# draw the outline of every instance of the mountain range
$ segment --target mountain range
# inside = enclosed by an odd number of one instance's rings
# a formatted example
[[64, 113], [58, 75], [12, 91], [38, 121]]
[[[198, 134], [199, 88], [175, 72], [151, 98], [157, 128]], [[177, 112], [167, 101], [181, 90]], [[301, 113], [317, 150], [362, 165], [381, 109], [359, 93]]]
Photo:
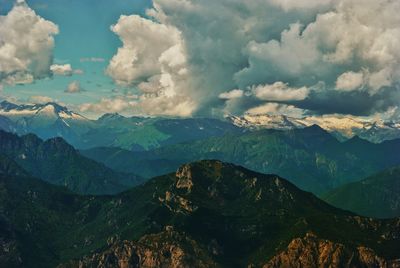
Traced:
[[291, 130], [263, 130], [247, 132], [239, 134], [228, 134], [223, 136], [170, 145], [140, 153], [114, 148], [97, 148], [81, 151], [82, 154], [117, 170], [133, 172], [145, 177], [152, 177], [167, 172], [171, 172], [183, 163], [207, 159], [216, 159], [240, 165], [259, 172], [278, 174], [288, 179], [303, 190], [311, 191], [316, 194], [321, 194], [344, 184], [359, 180], [387, 168], [400, 164], [400, 140], [392, 140], [377, 144], [355, 137], [345, 142], [340, 142], [327, 132], [315, 125], [310, 127]]
[[229, 123], [215, 119], [201, 118], [175, 119], [135, 117], [127, 117], [117, 114], [105, 114], [94, 122], [94, 127], [82, 136], [82, 145], [76, 147], [81, 148], [90, 148], [103, 146], [108, 147], [118, 147], [133, 151], [144, 151], [157, 148], [168, 145], [214, 137], [218, 137], [223, 136], [228, 133], [241, 133], [243, 130]]
[[55, 103], [18, 105], [3, 101], [0, 105], [0, 208], [0, 267], [271, 267], [400, 267], [400, 221], [399, 198], [400, 184], [400, 139], [396, 139], [398, 125], [394, 122], [372, 121], [341, 117], [318, 117], [296, 118], [269, 115], [228, 117], [223, 120], [204, 118], [176, 119], [171, 118], [127, 117], [117, 114], [106, 114], [96, 120], [91, 120]]
[[53, 184], [64, 186], [78, 193], [85, 194], [111, 194], [119, 192], [138, 184], [143, 181], [140, 177], [129, 173], [117, 172], [103, 165], [85, 157], [81, 154], [65, 141], [61, 138], [54, 138], [44, 141], [33, 134], [24, 135], [20, 137], [14, 134], [6, 132], [0, 130], [0, 156], [13, 161], [30, 174]]
[[22, 174], [0, 174], [0, 231], [1, 237], [0, 266], [5, 267], [204, 267], [324, 267], [334, 264], [338, 267], [399, 267], [400, 219], [380, 220], [365, 218], [330, 206], [309, 193], [302, 191], [286, 180], [276, 175], [266, 175], [247, 170], [241, 167], [217, 161], [202, 161], [181, 166], [176, 172], [153, 179], [129, 191], [113, 196], [88, 197], [76, 195], [64, 189]]
[[338, 139], [344, 141], [355, 136], [362, 138], [374, 143], [379, 143], [386, 140], [396, 139], [400, 137], [400, 122], [386, 121], [379, 119], [366, 119], [347, 116], [327, 116], [313, 116], [297, 118], [283, 115], [269, 115], [265, 114], [259, 115], [246, 114], [242, 116], [227, 116], [227, 120], [240, 127], [253, 130], [268, 129], [278, 129], [285, 130], [302, 128], [317, 125], [330, 133]]
[[228, 122], [215, 119], [200, 118], [192, 119], [176, 119], [141, 117], [127, 117], [117, 114], [105, 114], [96, 120], [90, 120], [79, 114], [71, 111], [64, 107], [52, 102], [44, 104], [18, 105], [6, 101], [0, 102], [0, 129], [17, 133], [21, 135], [30, 133], [34, 133], [43, 139], [48, 139], [54, 137], [61, 137], [74, 146], [81, 149], [103, 146], [110, 147], [119, 147], [130, 150], [137, 151], [142, 151], [157, 148], [165, 145], [211, 137], [216, 136], [221, 136], [227, 133], [239, 133], [244, 130]]
[[91, 120], [56, 103], [52, 102], [41, 104], [24, 104], [18, 105], [4, 100], [0, 105], [0, 129], [20, 134], [34, 133], [43, 139], [55, 137], [62, 137], [75, 147], [81, 149], [86, 149], [96, 147], [118, 147], [129, 150], [138, 151], [150, 150], [167, 145], [213, 137], [218, 137], [228, 134], [234, 134], [263, 129], [272, 129], [285, 130], [302, 128], [317, 125], [324, 129], [342, 141], [358, 136], [375, 143], [400, 138], [400, 122], [366, 119], [347, 116], [313, 116], [298, 118], [281, 115], [261, 115], [227, 116], [224, 120], [205, 118], [193, 118], [183, 119], [148, 117], [126, 117], [119, 114], [105, 114], [96, 120]]

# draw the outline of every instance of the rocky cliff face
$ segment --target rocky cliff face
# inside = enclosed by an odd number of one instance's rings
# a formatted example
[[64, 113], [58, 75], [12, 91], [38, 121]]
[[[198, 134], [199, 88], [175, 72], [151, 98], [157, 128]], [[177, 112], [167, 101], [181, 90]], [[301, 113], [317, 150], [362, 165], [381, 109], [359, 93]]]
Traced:
[[126, 241], [116, 242], [112, 244], [104, 251], [85, 257], [79, 261], [75, 261], [59, 266], [59, 268], [70, 268], [74, 267], [87, 268], [93, 267], [104, 268], [134, 268], [138, 267], [149, 268], [156, 268], [163, 267], [167, 268], [214, 267], [218, 265], [207, 255], [207, 251], [203, 248], [195, 241], [191, 239], [184, 233], [175, 232], [172, 227], [167, 227], [165, 231], [158, 234], [146, 235], [136, 242]]
[[400, 267], [400, 260], [394, 261], [388, 261], [376, 255], [376, 254], [372, 249], [361, 246], [357, 248], [352, 249], [341, 244], [326, 240], [320, 239], [312, 233], [307, 233], [304, 238], [298, 238], [291, 241], [286, 250], [285, 250], [271, 259], [263, 268], [290, 267], [333, 267], [331, 268], [340, 267]]
[[[197, 242], [191, 239], [184, 233], [175, 232], [172, 227], [168, 227], [166, 231], [158, 234], [144, 236], [137, 242], [125, 241], [113, 243], [104, 251], [85, 257], [81, 260], [75, 261], [59, 266], [58, 268], [71, 268], [75, 267], [84, 268], [98, 267], [99, 268], [154, 268], [163, 267], [167, 268], [206, 267], [221, 267], [211, 258], [213, 251], [209, 248], [201, 247]], [[307, 233], [304, 238], [298, 238], [291, 241], [286, 250], [273, 257], [269, 262], [261, 266], [263, 268], [302, 268], [300, 267], [317, 268], [327, 267], [334, 268], [347, 267], [355, 268], [359, 267], [372, 268], [382, 267], [383, 268], [396, 268], [400, 267], [400, 260], [387, 261], [383, 258], [378, 256], [372, 249], [361, 246], [352, 249], [342, 244], [318, 238], [314, 233]], [[261, 267], [251, 263], [246, 266], [250, 268]]]

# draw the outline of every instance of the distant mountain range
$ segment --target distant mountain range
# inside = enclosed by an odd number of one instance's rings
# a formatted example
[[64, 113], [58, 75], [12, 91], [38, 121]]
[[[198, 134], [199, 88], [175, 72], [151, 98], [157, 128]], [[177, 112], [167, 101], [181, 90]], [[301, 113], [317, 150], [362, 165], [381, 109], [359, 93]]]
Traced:
[[339, 267], [399, 267], [400, 219], [380, 220], [364, 218], [328, 205], [311, 194], [300, 190], [286, 180], [274, 175], [265, 175], [218, 161], [204, 161], [181, 166], [176, 172], [153, 179], [141, 186], [115, 196], [89, 197], [75, 195], [62, 188], [53, 186], [20, 173], [13, 175], [0, 173], [0, 249], [0, 267], [86, 267], [327, 267], [333, 263]]
[[207, 159], [216, 159], [237, 164], [262, 173], [278, 174], [288, 179], [302, 189], [320, 194], [333, 189], [341, 185], [361, 179], [387, 168], [400, 164], [400, 140], [386, 141], [377, 145], [356, 137], [344, 142], [340, 142], [320, 127], [315, 126], [291, 130], [263, 130], [247, 132], [240, 134], [233, 134], [166, 146], [156, 149], [139, 153], [129, 151], [118, 148], [97, 148], [80, 151], [86, 156], [117, 170], [133, 172], [145, 177], [151, 177], [172, 171], [183, 163]]
[[391, 168], [362, 180], [339, 187], [324, 195], [323, 199], [334, 206], [349, 210], [368, 217], [388, 218], [400, 216], [400, 166]]
[[97, 120], [90, 120], [79, 114], [69, 110], [65, 107], [53, 102], [42, 104], [19, 105], [4, 101], [0, 103], [0, 129], [21, 134], [34, 133], [43, 139], [55, 137], [63, 137], [76, 148], [85, 149], [96, 147], [118, 147], [129, 150], [138, 151], [150, 150], [167, 145], [213, 137], [218, 137], [228, 134], [234, 134], [263, 129], [276, 129], [283, 130], [303, 128], [316, 124], [342, 141], [357, 136], [375, 143], [400, 138], [400, 123], [377, 120], [373, 121], [350, 117], [328, 116], [296, 118], [280, 115], [245, 115], [241, 117], [229, 116], [223, 120], [204, 118], [176, 119], [168, 118], [133, 117], [127, 117], [117, 114], [105, 114]]
[[[63, 186], [68, 188], [75, 192], [83, 194], [114, 194], [122, 191], [128, 188], [143, 182], [143, 178], [129, 173], [117, 172], [103, 165], [83, 156], [70, 145], [61, 138], [54, 138], [44, 141], [33, 134], [29, 134], [22, 137], [6, 132], [0, 130], [0, 157], [7, 160], [10, 163], [15, 163], [26, 171], [26, 173], [44, 180], [53, 184]], [[15, 170], [11, 164], [8, 168], [4, 169], [3, 173], [7, 174], [6, 170]]]
[[312, 116], [300, 118], [296, 118], [282, 115], [252, 115], [248, 114], [241, 117], [232, 116], [228, 116], [227, 120], [240, 127], [241, 127], [253, 130], [268, 129], [279, 129], [284, 130], [302, 128], [313, 125], [317, 125], [330, 133], [340, 140], [343, 141], [356, 136], [370, 141], [375, 143], [379, 143], [386, 140], [390, 140], [400, 138], [400, 123], [398, 122], [378, 120], [364, 119], [342, 116]]
[[0, 129], [21, 134], [33, 133], [44, 139], [55, 137], [62, 137], [77, 148], [87, 148], [103, 146], [119, 147], [130, 150], [137, 151], [152, 149], [165, 145], [217, 136], [221, 136], [227, 133], [238, 133], [244, 130], [228, 122], [212, 119], [201, 118], [191, 119], [174, 119], [139, 117], [130, 117], [128, 118], [118, 114], [105, 114], [97, 120], [90, 120], [55, 103], [51, 103], [30, 105], [17, 105], [6, 101], [0, 102]]
[[125, 117], [118, 114], [105, 114], [97, 120], [93, 121], [94, 127], [88, 132], [82, 135], [83, 147], [87, 148], [103, 146], [110, 147], [118, 147], [134, 151], [143, 151], [158, 148], [167, 145], [203, 139], [211, 137], [218, 137], [223, 136], [228, 133], [240, 133], [244, 130], [228, 122], [212, 119], [202, 118], [176, 119], [156, 118], [134, 117]]

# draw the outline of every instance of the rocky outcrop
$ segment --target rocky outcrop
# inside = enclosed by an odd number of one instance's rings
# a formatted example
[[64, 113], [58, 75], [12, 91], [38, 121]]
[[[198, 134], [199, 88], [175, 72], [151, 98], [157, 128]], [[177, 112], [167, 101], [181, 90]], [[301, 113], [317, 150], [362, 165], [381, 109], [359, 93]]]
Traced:
[[163, 204], [171, 211], [175, 213], [178, 213], [189, 214], [197, 210], [199, 208], [198, 207], [192, 204], [192, 202], [184, 198], [169, 191], [166, 191], [165, 196], [165, 198], [161, 197], [159, 197], [159, 201]]
[[193, 185], [191, 165], [184, 165], [178, 169], [176, 173], [177, 182], [176, 183], [176, 188], [179, 189], [186, 189], [188, 193], [190, 193], [192, 189]]
[[389, 262], [375, 254], [374, 250], [364, 247], [360, 247], [353, 249], [348, 248], [342, 244], [333, 242], [328, 240], [319, 239], [316, 235], [309, 233], [303, 238], [298, 238], [291, 241], [287, 249], [274, 257], [266, 264], [262, 268], [289, 267], [317, 267], [333, 267], [369, 267], [400, 267], [400, 261], [393, 261]]
[[205, 250], [196, 242], [183, 233], [175, 232], [172, 227], [167, 227], [165, 232], [157, 234], [147, 235], [143, 237], [137, 242], [127, 241], [118, 242], [113, 244], [104, 251], [85, 257], [81, 260], [77, 261], [72, 261], [66, 264], [59, 266], [59, 268], [70, 268], [74, 267], [85, 268], [90, 268], [94, 267], [101, 268], [156, 268], [163, 267], [167, 268], [213, 267], [217, 266], [207, 254]]

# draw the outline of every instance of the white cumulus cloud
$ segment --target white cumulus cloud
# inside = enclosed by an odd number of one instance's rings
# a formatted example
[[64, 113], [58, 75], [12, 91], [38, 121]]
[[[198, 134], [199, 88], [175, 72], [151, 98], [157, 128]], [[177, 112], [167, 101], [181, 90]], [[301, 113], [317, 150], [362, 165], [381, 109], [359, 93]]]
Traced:
[[[400, 1], [386, 0], [332, 0], [253, 0], [243, 1], [221, 0], [153, 0], [153, 7], [147, 11], [148, 19], [137, 16], [122, 16], [112, 29], [122, 41], [122, 45], [109, 63], [108, 73], [117, 83], [137, 89], [140, 96], [139, 101], [145, 101], [158, 113], [182, 115], [190, 115], [194, 113], [211, 113], [217, 110], [226, 113], [227, 109], [240, 110], [260, 107], [260, 101], [284, 102], [288, 105], [295, 105], [319, 114], [327, 112], [365, 114], [382, 111], [393, 105], [392, 95], [400, 81], [400, 16]], [[233, 90], [247, 91], [253, 89], [256, 95], [232, 99]], [[354, 106], [355, 101], [349, 101], [349, 96], [369, 105]], [[332, 97], [339, 105], [330, 105]], [[221, 99], [225, 99], [226, 107], [221, 107]], [[321, 85], [318, 90], [309, 90], [317, 85]], [[172, 109], [177, 106], [185, 108]]]
[[288, 84], [281, 82], [275, 82], [274, 84], [266, 85], [261, 85], [253, 87], [252, 91], [257, 98], [262, 100], [271, 101], [288, 101], [303, 100], [307, 97], [309, 93], [309, 89], [307, 87], [295, 88], [291, 88]]
[[50, 66], [50, 70], [51, 70], [53, 74], [57, 75], [66, 76], [71, 76], [73, 74], [73, 70], [70, 64], [58, 65], [60, 64], [54, 64]]
[[82, 74], [84, 73], [83, 70], [79, 69], [73, 69], [71, 65], [72, 64], [61, 64], [63, 65], [58, 64], [54, 64], [50, 66], [50, 70], [54, 75], [65, 76], [71, 76], [74, 74]]
[[117, 24], [111, 27], [112, 31], [118, 35], [123, 43], [123, 47], [119, 48], [117, 53], [111, 60], [107, 70], [108, 74], [118, 83], [124, 85], [136, 85], [147, 81], [155, 75], [160, 75], [164, 73], [163, 65], [174, 67], [181, 65], [185, 60], [182, 50], [180, 33], [176, 28], [164, 25], [136, 15], [130, 16], [121, 16]]
[[364, 81], [364, 74], [362, 73], [358, 73], [350, 71], [339, 76], [336, 82], [336, 89], [341, 90], [345, 90], [349, 91], [353, 90], [358, 89], [363, 85]]
[[23, 1], [18, 1], [8, 14], [0, 17], [0, 82], [10, 84], [20, 84], [31, 83], [36, 79], [44, 78], [51, 75], [50, 68], [53, 59], [54, 37], [58, 32], [58, 27], [53, 22], [46, 20], [39, 16]]
[[140, 101], [143, 102], [141, 106], [146, 113], [153, 114], [190, 116], [195, 108], [195, 103], [189, 99], [189, 96], [184, 96], [180, 90], [182, 87], [178, 86], [185, 78], [187, 73], [186, 64], [186, 56], [181, 33], [177, 28], [159, 23], [148, 19], [142, 18], [136, 15], [130, 16], [121, 16], [117, 24], [111, 27], [112, 31], [119, 36], [123, 44], [118, 50], [117, 54], [112, 58], [107, 69], [107, 73], [119, 84], [125, 86], [134, 86], [138, 88], [142, 94]]
[[239, 98], [243, 97], [244, 93], [244, 91], [239, 89], [236, 89], [228, 92], [224, 92], [219, 95], [220, 100], [221, 99], [225, 99], [227, 100]]
[[300, 117], [304, 116], [305, 112], [303, 109], [300, 109], [292, 105], [288, 105], [276, 103], [270, 102], [272, 103], [267, 103], [250, 109], [245, 112], [246, 114], [253, 115], [261, 115], [265, 114], [272, 115], [284, 115], [292, 117], [300, 118]]

